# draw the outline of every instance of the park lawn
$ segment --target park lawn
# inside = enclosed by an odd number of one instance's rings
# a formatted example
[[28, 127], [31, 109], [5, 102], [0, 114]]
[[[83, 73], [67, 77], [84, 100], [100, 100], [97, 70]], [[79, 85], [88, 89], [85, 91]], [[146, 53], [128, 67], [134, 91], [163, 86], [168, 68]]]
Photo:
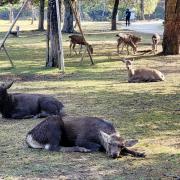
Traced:
[[[66, 153], [48, 152], [44, 150], [35, 150], [27, 148], [24, 140], [27, 132], [42, 120], [41, 119], [11, 120], [0, 118], [0, 178], [9, 179], [35, 179], [39, 178], [56, 179], [143, 179], [172, 179], [171, 175], [174, 176], [180, 176], [180, 122], [180, 56], [155, 56], [151, 54], [141, 54], [127, 56], [136, 58], [135, 59], [135, 66], [156, 68], [164, 73], [167, 81], [154, 83], [148, 83], [132, 84], [127, 83], [127, 72], [124, 64], [119, 60], [124, 57], [128, 57], [124, 54], [119, 56], [116, 53], [116, 41], [115, 34], [120, 31], [110, 32], [110, 23], [84, 23], [83, 25], [88, 41], [94, 45], [94, 53], [93, 57], [95, 65], [91, 66], [88, 56], [84, 59], [83, 64], [79, 67], [80, 56], [69, 56], [68, 41], [68, 36], [63, 34], [63, 41], [65, 57], [65, 73], [60, 72], [57, 68], [45, 68], [46, 42], [45, 32], [31, 31], [36, 28], [36, 24], [32, 27], [29, 21], [19, 21], [23, 31], [18, 38], [9, 38], [6, 45], [16, 67], [15, 69], [11, 69], [8, 60], [2, 51], [0, 54], [0, 82], [16, 80], [9, 92], [33, 93], [40, 93], [53, 95], [64, 103], [67, 114], [73, 116], [95, 116], [111, 120], [115, 125], [122, 136], [128, 139], [132, 138], [139, 139], [139, 143], [133, 148], [139, 151], [146, 153], [146, 158], [142, 159], [128, 156], [113, 160], [102, 153]], [[139, 50], [150, 49], [151, 35], [141, 33], [143, 41], [139, 46]], [[9, 23], [0, 21], [1, 28], [5, 31]], [[1, 40], [5, 33], [0, 33]], [[157, 48], [161, 52], [161, 45]]]

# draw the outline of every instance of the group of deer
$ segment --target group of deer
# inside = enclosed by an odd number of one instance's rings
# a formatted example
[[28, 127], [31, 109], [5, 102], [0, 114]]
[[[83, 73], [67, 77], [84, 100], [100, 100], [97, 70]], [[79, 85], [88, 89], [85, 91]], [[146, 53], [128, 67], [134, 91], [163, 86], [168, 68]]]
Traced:
[[[128, 73], [128, 82], [130, 83], [149, 82], [165, 81], [165, 76], [159, 71], [155, 69], [146, 68], [134, 69], [132, 65], [132, 60], [128, 59], [123, 59], [122, 62], [123, 62], [127, 65], [126, 66]], [[120, 51], [119, 50], [120, 45], [122, 45], [122, 46], [121, 53], [125, 45], [127, 47], [127, 51], [129, 55], [129, 46], [132, 48], [134, 53], [138, 52], [137, 51], [137, 44], [141, 41], [141, 37], [136, 36], [132, 34], [130, 34], [120, 33], [116, 35], [118, 38], [117, 43], [118, 41], [117, 48], [118, 55]], [[76, 54], [75, 48], [76, 44], [82, 45], [86, 45], [91, 51], [91, 53], [93, 53], [93, 49], [91, 45], [89, 43], [85, 42], [81, 35], [71, 35], [69, 36], [70, 40], [70, 55], [72, 46]], [[153, 52], [157, 51], [157, 46], [160, 41], [160, 37], [157, 33], [152, 35], [152, 50]]]
[[86, 152], [105, 151], [109, 156], [113, 158], [117, 158], [123, 155], [131, 154], [132, 156], [139, 157], [145, 157], [144, 153], [140, 153], [133, 150], [129, 150], [127, 147], [135, 144], [139, 141], [133, 140], [125, 141], [119, 134], [111, 122], [99, 118], [93, 117], [72, 117], [64, 116], [63, 110], [64, 106], [62, 103], [55, 98], [47, 95], [37, 94], [13, 93], [8, 93], [7, 90], [12, 86], [13, 82], [0, 85], [0, 112], [3, 118], [12, 119], [38, 118], [42, 117], [46, 117], [46, 119], [40, 123], [27, 133], [26, 138], [26, 142], [28, 147], [38, 149], [45, 149], [50, 151], [67, 152]]

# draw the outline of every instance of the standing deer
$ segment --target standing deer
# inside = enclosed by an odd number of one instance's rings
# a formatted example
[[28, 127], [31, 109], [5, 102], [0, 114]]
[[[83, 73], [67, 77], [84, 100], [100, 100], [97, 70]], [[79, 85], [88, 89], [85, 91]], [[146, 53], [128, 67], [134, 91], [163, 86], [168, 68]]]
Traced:
[[128, 34], [120, 33], [115, 36], [118, 37], [119, 37], [117, 41], [118, 42], [117, 47], [117, 52], [119, 55], [119, 48], [122, 43], [122, 47], [121, 52], [122, 52], [125, 45], [126, 45], [128, 54], [129, 54], [129, 50], [128, 47], [131, 46], [133, 50], [134, 54], [135, 54], [137, 50], [137, 46], [138, 42], [142, 41], [141, 40], [141, 37], [138, 37], [132, 34]]
[[138, 69], [134, 69], [132, 65], [133, 62], [130, 60], [123, 59], [122, 61], [126, 64], [126, 66], [128, 73], [128, 82], [131, 83], [148, 82], [152, 82], [163, 81], [165, 80], [165, 76], [159, 71], [155, 69], [143, 68]]
[[[69, 36], [70, 40], [70, 47], [69, 45], [70, 49], [70, 56], [71, 54], [71, 49], [73, 49], [77, 56], [77, 53], [75, 49], [76, 44], [79, 44], [81, 47], [82, 49], [82, 45], [86, 45], [89, 49], [92, 55], [93, 53], [93, 49], [92, 45], [88, 44], [90, 43], [85, 42], [82, 36], [80, 35], [74, 35], [76, 34], [72, 35]], [[80, 54], [80, 51], [79, 52]]]
[[[142, 153], [139, 153], [128, 149], [127, 146], [132, 146], [137, 143], [137, 140], [125, 141], [119, 134], [116, 130], [112, 123], [99, 118], [93, 117], [80, 117], [76, 118], [72, 117], [67, 117], [63, 118], [63, 124], [61, 118], [56, 116], [52, 116], [42, 122], [29, 132], [26, 138], [26, 141], [30, 147], [35, 148], [44, 148], [50, 150], [55, 150], [60, 151], [62, 147], [71, 148], [70, 150], [73, 151], [78, 150], [82, 152], [92, 152], [101, 150], [105, 150], [108, 155], [113, 158], [117, 158], [121, 155], [130, 154], [136, 157], [142, 157], [146, 156]], [[82, 148], [84, 149], [77, 149]]]
[[157, 46], [159, 43], [160, 42], [160, 38], [159, 34], [155, 33], [154, 35], [153, 33], [152, 40], [152, 50], [154, 53], [154, 55], [156, 50], [157, 52]]

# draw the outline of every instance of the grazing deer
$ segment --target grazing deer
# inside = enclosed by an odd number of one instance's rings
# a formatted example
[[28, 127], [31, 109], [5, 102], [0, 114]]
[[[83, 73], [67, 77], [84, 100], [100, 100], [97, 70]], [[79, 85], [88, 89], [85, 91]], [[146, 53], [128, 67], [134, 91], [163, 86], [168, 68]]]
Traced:
[[70, 117], [63, 118], [63, 123], [61, 117], [53, 116], [42, 122], [29, 132], [26, 138], [26, 141], [30, 147], [35, 148], [44, 148], [50, 150], [61, 150], [61, 147], [65, 147], [72, 148], [69, 150], [74, 151], [73, 148], [85, 148], [80, 152], [92, 152], [101, 150], [105, 150], [108, 155], [113, 158], [116, 158], [124, 154], [130, 154], [137, 157], [142, 157], [146, 156], [142, 153], [139, 153], [132, 150], [127, 149], [127, 146], [131, 146], [137, 143], [137, 140], [125, 141], [119, 134], [114, 127], [112, 123], [99, 118], [93, 117], [82, 117], [78, 118]]
[[160, 42], [160, 38], [159, 34], [155, 33], [154, 35], [153, 33], [152, 40], [152, 50], [154, 53], [154, 55], [156, 50], [157, 52], [157, 46], [159, 43]]
[[[76, 44], [79, 44], [81, 47], [82, 49], [82, 45], [84, 45], [88, 47], [92, 55], [93, 53], [93, 49], [92, 45], [91, 45], [84, 41], [83, 37], [80, 35], [71, 35], [69, 36], [70, 40], [70, 47], [69, 45], [70, 49], [70, 56], [71, 54], [71, 49], [73, 49], [77, 56], [77, 53], [75, 49]], [[79, 52], [80, 54], [80, 51]]]
[[122, 61], [126, 64], [126, 66], [128, 73], [128, 82], [131, 83], [148, 82], [152, 82], [163, 81], [165, 80], [165, 76], [159, 71], [155, 69], [143, 68], [138, 69], [134, 69], [132, 65], [133, 62], [130, 60], [123, 59]]
[[138, 37], [132, 34], [128, 34], [120, 33], [115, 36], [118, 37], [119, 37], [117, 41], [118, 42], [117, 47], [117, 52], [119, 55], [119, 48], [121, 44], [123, 44], [122, 47], [121, 52], [122, 52], [125, 45], [126, 45], [128, 54], [129, 56], [129, 51], [128, 47], [131, 46], [135, 55], [136, 51], [137, 53], [137, 46], [138, 42], [139, 42], [141, 41], [141, 37]]
[[13, 82], [9, 83], [0, 85], [0, 112], [4, 118], [8, 118], [19, 119], [37, 117], [35, 118], [42, 117], [46, 117], [50, 115], [58, 115], [63, 113], [63, 108], [64, 108], [63, 104], [53, 97], [45, 95], [39, 94], [30, 94], [18, 93], [10, 94], [6, 91], [12, 86]]

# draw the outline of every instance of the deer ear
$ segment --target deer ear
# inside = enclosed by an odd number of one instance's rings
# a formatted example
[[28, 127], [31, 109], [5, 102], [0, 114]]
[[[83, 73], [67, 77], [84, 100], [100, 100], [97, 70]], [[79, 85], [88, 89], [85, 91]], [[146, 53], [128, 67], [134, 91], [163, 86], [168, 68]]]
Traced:
[[108, 142], [109, 138], [110, 140], [110, 135], [109, 135], [106, 133], [102, 131], [100, 131], [100, 134], [104, 141]]
[[131, 147], [138, 143], [138, 140], [132, 139], [130, 140], [128, 140], [124, 142], [126, 148], [127, 147]]
[[7, 84], [4, 84], [3, 87], [5, 89], [9, 89], [12, 85], [14, 82], [14, 81], [11, 82]]

